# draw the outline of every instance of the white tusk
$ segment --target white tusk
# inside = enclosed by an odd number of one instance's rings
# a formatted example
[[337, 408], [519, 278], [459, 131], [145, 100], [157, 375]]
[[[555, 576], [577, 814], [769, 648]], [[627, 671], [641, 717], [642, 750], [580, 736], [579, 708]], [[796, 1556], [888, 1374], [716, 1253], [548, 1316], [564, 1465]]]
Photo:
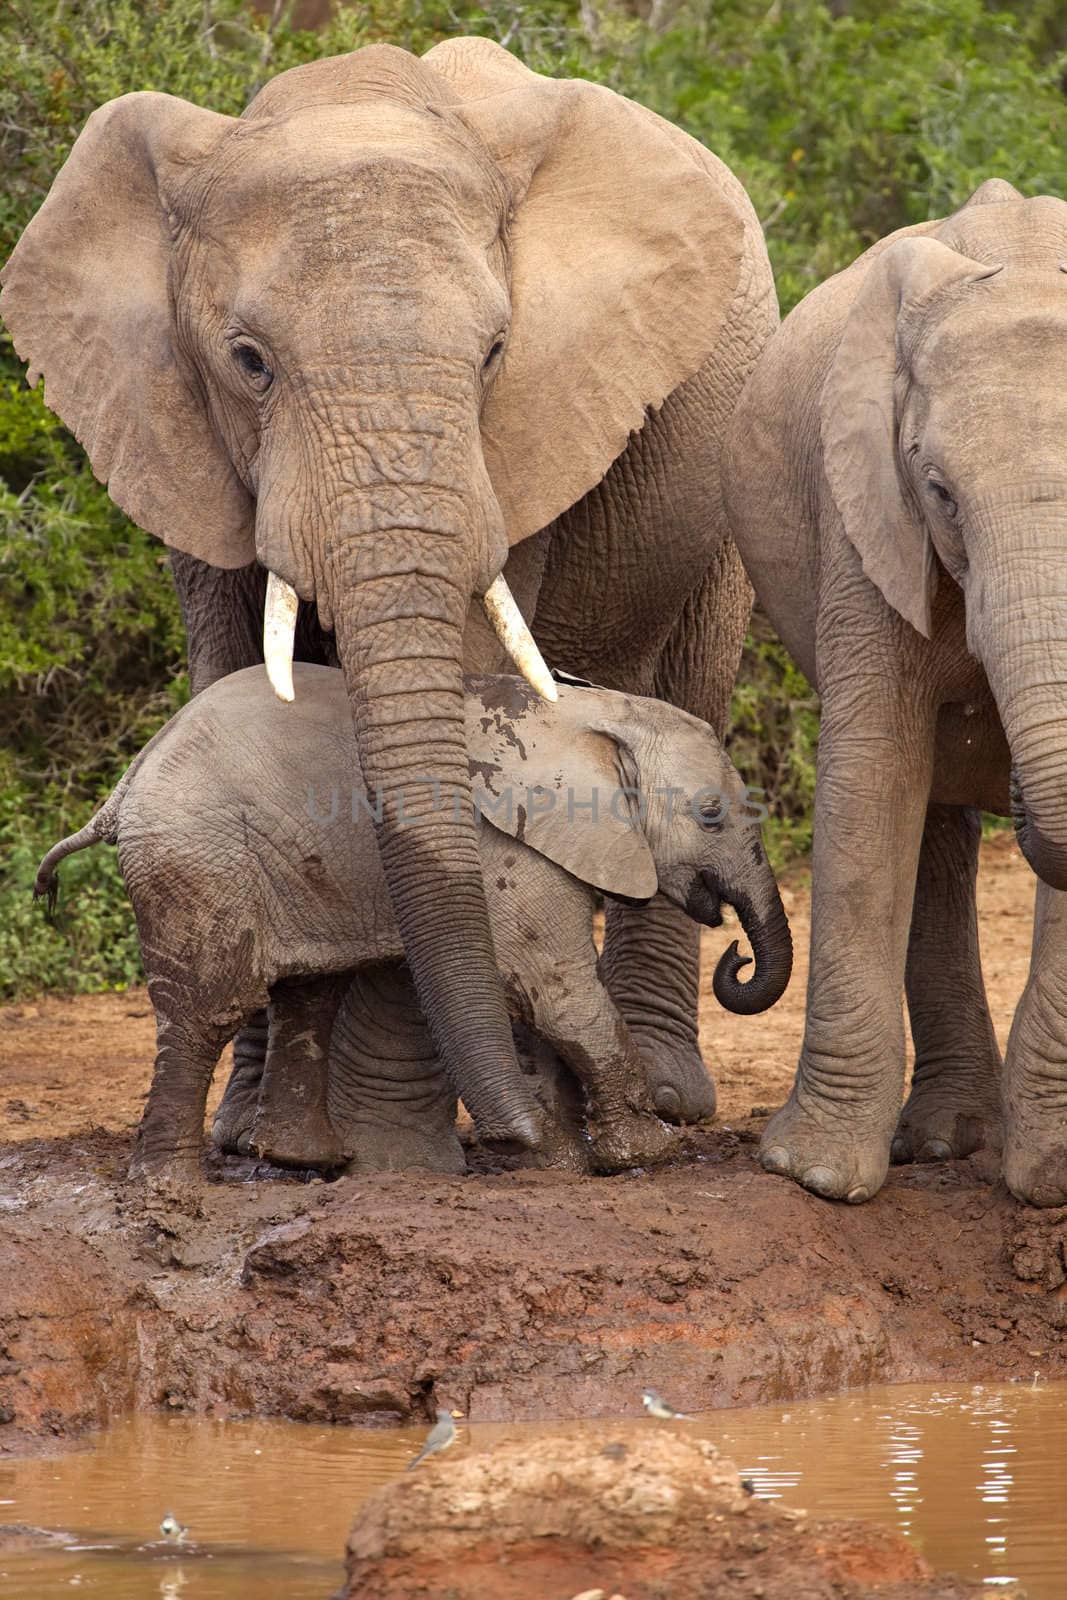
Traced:
[[279, 699], [291, 703], [294, 699], [292, 668], [296, 625], [299, 601], [297, 593], [291, 585], [271, 571], [268, 578], [265, 604], [263, 644], [266, 669], [269, 681]]
[[483, 603], [488, 617], [498, 638], [523, 676], [537, 694], [547, 701], [554, 702], [558, 700], [557, 686], [502, 575], [498, 576], [483, 595]]

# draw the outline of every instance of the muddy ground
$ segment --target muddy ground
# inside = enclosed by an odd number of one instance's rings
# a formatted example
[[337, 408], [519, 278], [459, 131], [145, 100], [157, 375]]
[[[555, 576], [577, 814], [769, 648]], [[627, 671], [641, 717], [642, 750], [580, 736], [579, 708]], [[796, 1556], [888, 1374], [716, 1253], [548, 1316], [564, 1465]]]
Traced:
[[[149, 1076], [154, 1028], [144, 992], [43, 1001], [0, 1012], [0, 1451], [49, 1447], [132, 1407], [165, 1406], [184, 1413], [384, 1422], [454, 1404], [475, 1420], [635, 1412], [641, 1387], [650, 1382], [688, 1410], [818, 1394], [869, 1382], [1067, 1374], [1067, 1212], [1029, 1212], [1008, 1197], [989, 1159], [895, 1170], [875, 1201], [858, 1209], [827, 1204], [758, 1169], [755, 1149], [765, 1113], [787, 1094], [803, 1020], [808, 891], [800, 877], [785, 891], [798, 947], [798, 968], [788, 997], [767, 1016], [745, 1020], [704, 1008], [705, 1052], [719, 1063], [720, 1123], [692, 1137], [687, 1160], [662, 1171], [598, 1180], [535, 1172], [318, 1181], [264, 1180], [252, 1164], [214, 1162], [198, 1210], [149, 1205], [122, 1177]], [[1027, 971], [1033, 879], [1007, 836], [985, 845], [981, 895], [987, 980], [1002, 1040]], [[731, 934], [708, 935], [712, 958]]]

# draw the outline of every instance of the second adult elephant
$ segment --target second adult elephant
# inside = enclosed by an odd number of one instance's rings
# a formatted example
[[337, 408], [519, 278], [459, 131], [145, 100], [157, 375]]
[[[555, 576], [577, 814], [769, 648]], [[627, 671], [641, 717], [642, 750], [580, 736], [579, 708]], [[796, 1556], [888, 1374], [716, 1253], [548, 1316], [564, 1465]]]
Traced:
[[[612, 687], [659, 694], [722, 730], [751, 596], [724, 527], [718, 477], [721, 437], [742, 382], [778, 316], [761, 231], [739, 183], [697, 142], [604, 87], [536, 76], [490, 40], [459, 38], [417, 57], [384, 45], [298, 67], [269, 82], [239, 119], [160, 94], [129, 95], [95, 112], [5, 270], [2, 310], [21, 355], [46, 376], [46, 399], [81, 439], [118, 504], [172, 546], [189, 637], [194, 690], [257, 659], [267, 570], [272, 673], [284, 692], [298, 595], [336, 640], [365, 781], [385, 799], [377, 838], [407, 957], [432, 1031], [482, 1135], [537, 1143], [538, 1112], [517, 1063], [493, 954], [469, 794], [461, 673], [500, 665], [474, 600], [485, 595], [512, 650], [523, 624], [496, 582], [502, 570], [554, 662]], [[696, 1048], [696, 939], [666, 907], [650, 915], [646, 942], [673, 955], [654, 982], [619, 913], [609, 941], [608, 978], [635, 1033], [658, 1063], [660, 1108], [695, 1115], [714, 1103]], [[431, 818], [432, 784], [467, 796], [452, 814]], [[399, 793], [427, 810], [425, 828], [398, 826]], [[537, 685], [547, 681], [528, 645], [518, 651]]]
[[[960, 1156], [1000, 1133], [1000, 1059], [981, 980], [974, 902], [978, 807], [1007, 814], [1013, 803], [1023, 851], [1042, 883], [1031, 980], [1016, 1020], [1004, 1068], [1004, 1174], [1015, 1195], [1040, 1205], [1067, 1203], [1067, 960], [1060, 892], [1067, 889], [1067, 334], [1067, 203], [1051, 197], [1024, 198], [1008, 183], [991, 179], [952, 216], [907, 229], [882, 241], [798, 305], [768, 347], [737, 411], [725, 477], [732, 522], [751, 577], [778, 629], [823, 696], [815, 823], [811, 962], [805, 1040], [793, 1094], [764, 1132], [763, 1164], [826, 1196], [864, 1201], [883, 1183], [897, 1131], [896, 1155]], [[901, 990], [906, 988], [918, 1064], [901, 1119], [905, 1059]]]

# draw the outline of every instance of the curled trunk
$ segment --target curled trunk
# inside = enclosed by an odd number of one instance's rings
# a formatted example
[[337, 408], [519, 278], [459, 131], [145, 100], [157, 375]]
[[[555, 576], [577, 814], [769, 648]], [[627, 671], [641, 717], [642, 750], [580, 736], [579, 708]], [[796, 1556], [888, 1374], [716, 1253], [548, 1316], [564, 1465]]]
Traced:
[[[784, 992], [791, 977], [793, 955], [791, 933], [774, 877], [761, 847], [754, 854], [750, 883], [725, 883], [710, 872], [703, 873], [686, 906], [690, 915], [709, 926], [721, 925], [721, 905], [724, 901], [735, 909], [753, 952], [752, 958], [740, 955], [738, 941], [733, 941], [719, 959], [713, 977], [713, 990], [719, 1003], [728, 1011], [744, 1015], [759, 1013], [774, 1005]], [[747, 982], [738, 982], [738, 972], [754, 961], [756, 970]]]
[[772, 882], [758, 901], [743, 890], [727, 891], [723, 896], [734, 908], [752, 948], [755, 967], [752, 977], [744, 983], [738, 981], [738, 973], [751, 959], [740, 955], [737, 941], [733, 941], [719, 959], [713, 977], [713, 990], [718, 1001], [726, 1010], [743, 1015], [757, 1014], [773, 1006], [781, 997], [789, 983], [792, 969], [792, 940], [787, 918], [776, 886]]

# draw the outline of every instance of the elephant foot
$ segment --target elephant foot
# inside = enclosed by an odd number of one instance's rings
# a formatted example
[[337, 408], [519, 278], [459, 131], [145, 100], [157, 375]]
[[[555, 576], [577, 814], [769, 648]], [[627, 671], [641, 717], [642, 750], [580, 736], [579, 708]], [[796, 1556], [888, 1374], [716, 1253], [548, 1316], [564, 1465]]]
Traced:
[[1067, 1206], [1067, 1140], [1064, 1133], [1064, 1117], [1053, 1113], [1035, 1122], [1008, 1116], [1003, 1157], [1003, 1174], [1008, 1187], [1016, 1198], [1035, 1207], [1047, 1208]]
[[891, 1158], [894, 1163], [944, 1161], [964, 1158], [983, 1148], [1000, 1149], [1003, 1139], [999, 1089], [995, 1082], [987, 1093], [979, 1092], [973, 1082], [945, 1083], [943, 1073], [936, 1082], [926, 1083], [915, 1081], [901, 1114], [891, 1146]]
[[234, 1063], [223, 1098], [214, 1117], [211, 1130], [212, 1143], [221, 1151], [228, 1154], [251, 1155], [250, 1138], [256, 1119], [268, 1042], [268, 1011], [264, 1009], [255, 1013], [234, 1039]]
[[680, 1039], [674, 1034], [631, 1022], [630, 1032], [642, 1058], [653, 1106], [660, 1117], [674, 1124], [690, 1124], [714, 1117], [717, 1103], [715, 1084], [696, 1045]]
[[248, 1134], [242, 1136], [246, 1146], [240, 1153], [249, 1153], [282, 1167], [328, 1171], [344, 1165], [346, 1157], [340, 1140], [324, 1117], [298, 1120], [268, 1111], [258, 1113]]
[[348, 1141], [353, 1153], [346, 1168], [347, 1173], [356, 1174], [417, 1169], [448, 1174], [464, 1174], [467, 1169], [465, 1153], [454, 1128], [435, 1132], [376, 1122], [352, 1121]]
[[679, 1153], [678, 1137], [655, 1116], [632, 1113], [612, 1120], [610, 1124], [590, 1122], [593, 1167], [596, 1172], [607, 1174], [663, 1163]]
[[144, 1204], [195, 1214], [199, 1213], [204, 1182], [198, 1153], [189, 1152], [173, 1153], [148, 1152], [136, 1146], [127, 1169], [127, 1179], [141, 1190]]
[[551, 1044], [522, 1021], [514, 1021], [513, 1033], [517, 1054], [523, 1071], [531, 1078], [533, 1090], [543, 1116], [540, 1144], [536, 1151], [522, 1151], [509, 1163], [519, 1169], [548, 1169], [588, 1175], [594, 1171], [592, 1148], [585, 1130], [584, 1093], [577, 1079]]
[[769, 1120], [761, 1141], [760, 1160], [765, 1171], [790, 1177], [820, 1197], [858, 1204], [870, 1199], [882, 1185], [887, 1174], [891, 1129], [866, 1133], [841, 1124], [841, 1109], [836, 1107], [834, 1116], [806, 1110], [797, 1100], [795, 1090], [789, 1101]]
[[247, 1156], [253, 1154], [251, 1137], [256, 1118], [256, 1108], [254, 1104], [244, 1107], [220, 1105], [212, 1123], [210, 1135], [212, 1142], [219, 1151], [225, 1154]]

